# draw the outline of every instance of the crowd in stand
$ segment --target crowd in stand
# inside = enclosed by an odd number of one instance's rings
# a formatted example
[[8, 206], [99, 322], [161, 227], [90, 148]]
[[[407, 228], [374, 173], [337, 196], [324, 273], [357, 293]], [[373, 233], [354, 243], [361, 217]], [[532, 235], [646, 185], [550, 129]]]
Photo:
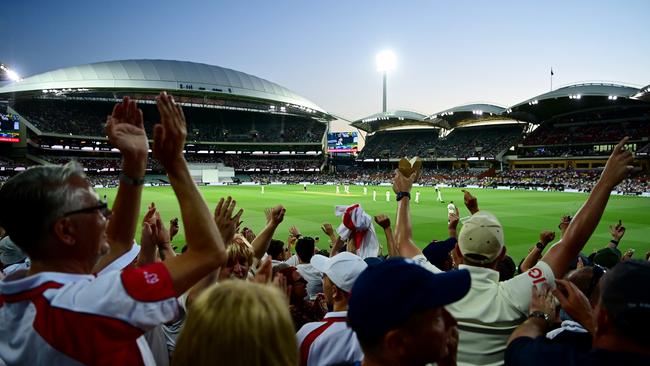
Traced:
[[[650, 360], [650, 291], [650, 263], [618, 249], [626, 232], [623, 222], [610, 226], [611, 241], [590, 257], [580, 253], [600, 221], [611, 191], [628, 176], [632, 155], [624, 148], [625, 138], [616, 146], [581, 209], [559, 221], [559, 234], [546, 230], [519, 265], [507, 255], [502, 223], [467, 190], [464, 194], [465, 208], [471, 215], [458, 230], [460, 211], [453, 206], [448, 213], [448, 239], [431, 242], [421, 251], [414, 241], [411, 227], [410, 194], [419, 177], [394, 173], [391, 186], [397, 196], [395, 224], [382, 214], [372, 217], [358, 205], [335, 207], [342, 224], [323, 223], [322, 229], [331, 242], [330, 251], [317, 251], [314, 238], [302, 236], [298, 227], [292, 226], [286, 241], [274, 239], [279, 224], [294, 217], [280, 204], [265, 210], [266, 225], [258, 231], [240, 225], [247, 212], [230, 197], [222, 198], [212, 212], [195, 186], [182, 152], [186, 135], [185, 117], [173, 98], [162, 92], [157, 102], [162, 121], [154, 128], [153, 154], [166, 171], [179, 203], [185, 236], [183, 250], [176, 254], [170, 240], [179, 232], [179, 219], [163, 217], [153, 202], [139, 222], [142, 187], [149, 147], [141, 115], [128, 97], [114, 109], [107, 127], [109, 139], [123, 154], [119, 187], [111, 211], [89, 185], [79, 164], [34, 167], [8, 180], [0, 190], [0, 210], [2, 275], [0, 297], [0, 360], [7, 365], [39, 364], [276, 365], [542, 365], [647, 365]], [[134, 245], [137, 224], [143, 226], [138, 245]]]
[[647, 119], [640, 121], [604, 121], [597, 123], [591, 121], [578, 123], [565, 121], [554, 123], [544, 123], [524, 139], [523, 144], [528, 146], [533, 145], [556, 145], [569, 144], [592, 143], [615, 143], [625, 136], [629, 136], [631, 141], [640, 140], [644, 137], [650, 136], [650, 126]]
[[[325, 133], [326, 125], [313, 119], [289, 115], [283, 115], [204, 108], [185, 107], [184, 112], [192, 122], [188, 125], [188, 141], [219, 142], [280, 142], [293, 143], [297, 142], [316, 143], [321, 141]], [[67, 135], [105, 137], [104, 127], [107, 115], [111, 114], [112, 104], [103, 102], [35, 99], [19, 101], [13, 105], [16, 111], [26, 118], [44, 133], [54, 133]], [[157, 121], [157, 113], [152, 105], [142, 103], [141, 107], [147, 117], [144, 122], [147, 133], [151, 134], [153, 126]]]
[[369, 137], [361, 154], [362, 159], [370, 158], [381, 159], [408, 156], [434, 157], [439, 158], [454, 157], [458, 158], [481, 157], [488, 159], [494, 159], [498, 154], [515, 145], [523, 137], [523, 131], [521, 125], [505, 125], [483, 126], [455, 128], [449, 135], [443, 138], [439, 138], [439, 132], [435, 129], [425, 129], [386, 131], [380, 131]]

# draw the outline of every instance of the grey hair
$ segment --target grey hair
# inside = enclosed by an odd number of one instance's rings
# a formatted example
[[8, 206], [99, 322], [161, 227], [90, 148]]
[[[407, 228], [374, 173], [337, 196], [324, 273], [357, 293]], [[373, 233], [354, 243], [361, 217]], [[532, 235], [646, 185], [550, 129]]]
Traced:
[[8, 180], [0, 189], [0, 218], [0, 226], [4, 227], [12, 240], [31, 257], [38, 256], [40, 244], [49, 232], [52, 224], [64, 214], [79, 207], [81, 202], [80, 197], [81, 191], [76, 187], [67, 184], [72, 177], [86, 178], [81, 165], [75, 161], [71, 161], [65, 165], [37, 166], [26, 170]]

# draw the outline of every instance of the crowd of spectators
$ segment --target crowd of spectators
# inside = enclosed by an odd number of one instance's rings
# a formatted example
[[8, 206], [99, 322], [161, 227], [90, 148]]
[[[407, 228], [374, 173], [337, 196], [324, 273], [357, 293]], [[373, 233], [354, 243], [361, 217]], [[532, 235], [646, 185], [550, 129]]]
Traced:
[[[471, 193], [464, 190], [464, 205], [470, 216], [458, 230], [460, 211], [452, 206], [447, 217], [448, 239], [430, 242], [422, 251], [413, 238], [409, 197], [418, 177], [394, 173], [391, 182], [397, 198], [395, 224], [382, 212], [372, 216], [359, 205], [335, 207], [341, 224], [323, 223], [322, 229], [330, 243], [329, 250], [316, 250], [316, 239], [300, 234], [299, 219], [280, 204], [270, 203], [265, 212], [266, 222], [262, 228], [240, 227], [247, 214], [232, 197], [222, 197], [212, 211], [192, 180], [183, 152], [186, 135], [185, 118], [172, 98], [163, 92], [156, 103], [162, 118], [152, 148], [154, 158], [164, 167], [179, 204], [185, 241], [179, 254], [171, 244], [181, 227], [179, 218], [164, 218], [155, 203], [140, 211], [149, 147], [142, 121], [128, 97], [114, 108], [106, 128], [110, 140], [122, 153], [121, 176], [111, 210], [91, 187], [80, 164], [36, 166], [13, 177], [0, 188], [0, 207], [12, 209], [0, 209], [0, 257], [3, 269], [0, 275], [0, 358], [3, 364], [67, 364], [248, 365], [489, 365], [646, 365], [650, 359], [650, 291], [650, 262], [633, 259], [634, 252], [620, 253], [626, 230], [622, 221], [610, 227], [611, 241], [589, 257], [580, 253], [601, 220], [610, 192], [628, 177], [633, 156], [619, 142], [580, 210], [559, 220], [559, 233], [544, 231], [517, 267], [507, 253], [502, 223]], [[285, 220], [293, 224], [286, 235], [276, 230]], [[134, 245], [137, 224], [142, 227], [139, 245]]]
[[[294, 143], [298, 142], [313, 143], [321, 142], [326, 129], [326, 124], [309, 118], [299, 116], [209, 108], [185, 107], [184, 112], [192, 122], [188, 124], [188, 142], [244, 142], [255, 143], [276, 142]], [[65, 100], [34, 99], [18, 101], [13, 105], [16, 111], [26, 118], [44, 133], [54, 133], [67, 135], [105, 137], [104, 127], [107, 115], [111, 114], [112, 104], [104, 102]], [[153, 126], [157, 121], [157, 113], [154, 106], [149, 104], [140, 105], [146, 116], [144, 123], [146, 132], [151, 134]]]
[[520, 141], [523, 135], [523, 129], [521, 125], [509, 124], [505, 125], [475, 126], [455, 128], [445, 137], [439, 137], [439, 129], [424, 129], [385, 131], [380, 131], [369, 137], [361, 154], [360, 159], [373, 158], [377, 159], [393, 158], [407, 156], [416, 156], [438, 158], [445, 158], [452, 157], [459, 158], [482, 157], [488, 159], [495, 159], [498, 154], [515, 145]]
[[561, 145], [587, 143], [593, 144], [602, 143], [615, 143], [625, 136], [629, 136], [631, 141], [635, 141], [640, 140], [644, 137], [650, 136], [650, 126], [647, 119], [645, 120], [633, 120], [627, 121], [611, 120], [593, 120], [586, 122], [581, 121], [579, 122], [561, 121], [544, 123], [531, 133], [523, 140], [523, 144], [527, 146], [536, 145]]

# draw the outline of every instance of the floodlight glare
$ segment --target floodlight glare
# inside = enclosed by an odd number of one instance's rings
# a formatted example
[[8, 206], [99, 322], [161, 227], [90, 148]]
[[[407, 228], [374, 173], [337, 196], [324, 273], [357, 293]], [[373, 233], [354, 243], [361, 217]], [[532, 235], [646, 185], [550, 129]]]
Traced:
[[20, 79], [20, 77], [15, 71], [8, 69], [7, 68], [6, 73], [8, 78], [13, 81], [19, 81]]
[[396, 60], [396, 56], [391, 50], [385, 50], [376, 55], [376, 59], [377, 67], [378, 71], [383, 72], [389, 71], [395, 69]]

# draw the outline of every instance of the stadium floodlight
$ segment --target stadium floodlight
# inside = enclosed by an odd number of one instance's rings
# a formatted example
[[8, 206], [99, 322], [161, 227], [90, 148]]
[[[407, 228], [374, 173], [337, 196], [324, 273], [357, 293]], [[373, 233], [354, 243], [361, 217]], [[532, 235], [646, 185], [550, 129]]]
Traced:
[[387, 80], [387, 72], [392, 70], [395, 68], [396, 60], [395, 54], [389, 50], [384, 50], [376, 55], [377, 70], [383, 73], [383, 106], [382, 111], [385, 113], [387, 110], [387, 86], [386, 88]]
[[0, 70], [3, 71], [7, 78], [12, 81], [20, 81], [21, 79], [21, 77], [14, 71], [10, 69], [6, 66], [4, 64], [0, 64]]

